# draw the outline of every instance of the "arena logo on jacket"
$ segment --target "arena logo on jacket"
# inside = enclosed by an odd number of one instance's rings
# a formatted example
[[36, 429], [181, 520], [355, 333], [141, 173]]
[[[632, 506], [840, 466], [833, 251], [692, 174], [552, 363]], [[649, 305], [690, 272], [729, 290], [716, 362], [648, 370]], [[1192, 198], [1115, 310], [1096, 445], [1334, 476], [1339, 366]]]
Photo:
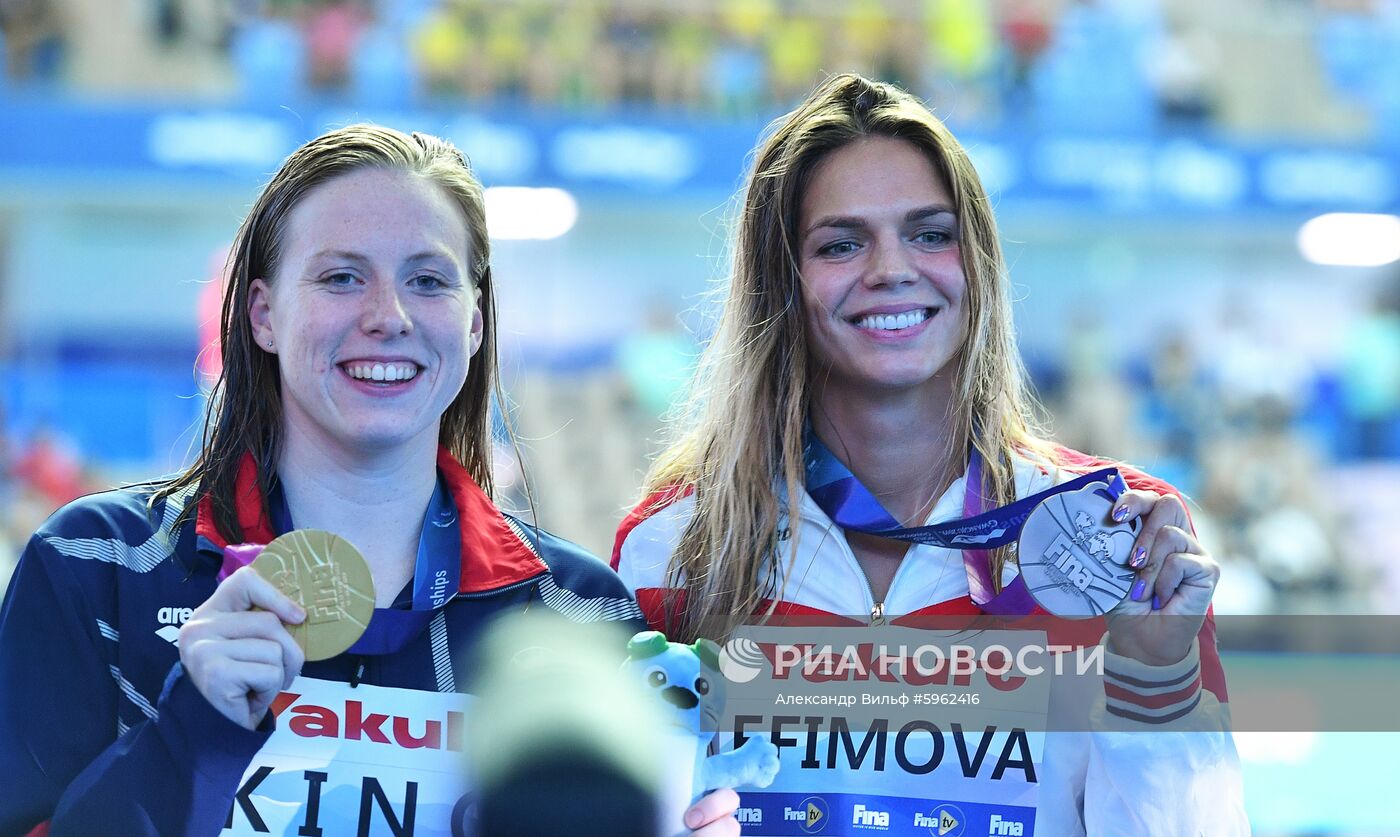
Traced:
[[470, 802], [463, 754], [465, 721], [471, 698], [466, 695], [348, 684], [299, 677], [273, 704], [277, 728], [244, 773], [222, 835], [311, 834], [386, 834], [453, 835]]
[[740, 746], [751, 736], [762, 734], [778, 746], [782, 766], [774, 783], [764, 790], [739, 788], [746, 816], [745, 834], [776, 835], [837, 834], [942, 835], [1033, 835], [1051, 686], [1048, 678], [1017, 676], [1009, 667], [1011, 659], [1029, 660], [1047, 644], [1045, 634], [1032, 631], [980, 631], [945, 635], [932, 642], [931, 631], [893, 627], [882, 629], [878, 648], [862, 629], [751, 626], [739, 629], [722, 650], [719, 666], [729, 682], [722, 750]]

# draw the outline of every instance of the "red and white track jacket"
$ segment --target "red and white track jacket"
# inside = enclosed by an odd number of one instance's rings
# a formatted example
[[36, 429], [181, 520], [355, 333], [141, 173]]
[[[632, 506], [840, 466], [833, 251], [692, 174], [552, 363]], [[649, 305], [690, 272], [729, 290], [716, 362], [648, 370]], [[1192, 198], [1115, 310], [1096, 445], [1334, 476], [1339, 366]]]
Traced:
[[[1230, 732], [1225, 682], [1215, 642], [1213, 617], [1208, 616], [1198, 639], [1185, 660], [1172, 666], [1154, 667], [1105, 651], [1105, 678], [1077, 680], [1094, 691], [1075, 695], [1056, 694], [1051, 701], [1082, 704], [1075, 709], [1088, 715], [1082, 732], [1053, 732], [1046, 735], [1035, 833], [1046, 835], [1118, 835], [1175, 837], [1248, 834], [1237, 754]], [[779, 566], [777, 614], [845, 616], [876, 613], [894, 624], [916, 624], [910, 617], [980, 613], [971, 600], [961, 552], [911, 543], [883, 602], [874, 601], [871, 588], [844, 536], [805, 491], [790, 525], [798, 536], [798, 553], [787, 573]], [[663, 629], [666, 574], [671, 555], [693, 513], [694, 500], [687, 490], [675, 489], [647, 497], [620, 525], [611, 561], [654, 628]], [[1130, 488], [1178, 494], [1170, 485], [1131, 468], [1065, 450], [1066, 463], [1089, 470], [1116, 465]], [[1017, 494], [1025, 497], [1077, 476], [1025, 460], [1016, 464]], [[961, 518], [966, 477], [958, 479], [936, 503], [926, 524]], [[1009, 565], [1002, 580], [1014, 578], [1017, 570]]]

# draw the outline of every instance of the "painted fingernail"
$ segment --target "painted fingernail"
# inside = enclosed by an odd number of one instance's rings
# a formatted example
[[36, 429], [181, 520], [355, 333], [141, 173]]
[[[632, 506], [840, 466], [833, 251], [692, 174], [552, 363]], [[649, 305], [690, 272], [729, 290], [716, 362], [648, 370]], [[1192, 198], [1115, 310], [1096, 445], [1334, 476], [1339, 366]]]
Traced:
[[1133, 586], [1130, 593], [1130, 597], [1135, 601], [1141, 601], [1145, 598], [1146, 592], [1146, 583], [1145, 579], [1138, 579]]
[[1145, 548], [1140, 546], [1135, 549], [1128, 565], [1133, 568], [1139, 568], [1145, 563], [1146, 555]]
[[1126, 506], [1120, 506], [1113, 511], [1112, 517], [1117, 522], [1121, 522], [1125, 520], [1128, 515], [1129, 511]]
[[1159, 595], [1154, 594], [1152, 598], [1152, 610], [1161, 610], [1161, 603]]

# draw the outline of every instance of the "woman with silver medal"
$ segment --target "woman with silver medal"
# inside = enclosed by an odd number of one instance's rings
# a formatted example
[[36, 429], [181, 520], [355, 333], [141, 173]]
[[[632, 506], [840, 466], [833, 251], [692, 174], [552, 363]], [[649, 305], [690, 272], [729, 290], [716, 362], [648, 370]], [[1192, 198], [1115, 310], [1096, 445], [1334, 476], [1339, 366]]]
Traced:
[[[681, 640], [774, 615], [858, 617], [875, 625], [931, 615], [1107, 615], [1103, 679], [1080, 702], [1090, 730], [1047, 733], [1033, 817], [1035, 834], [1214, 835], [1248, 833], [1209, 607], [1220, 569], [1194, 535], [1184, 504], [1173, 488], [1138, 471], [1057, 446], [1038, 431], [1010, 319], [1009, 282], [990, 201], [963, 147], [921, 101], [892, 86], [842, 74], [826, 81], [768, 131], [757, 150], [738, 219], [731, 279], [716, 332], [703, 358], [691, 406], [648, 476], [646, 497], [621, 525], [613, 562], [654, 626]], [[1015, 558], [1015, 537], [1050, 539], [1058, 528], [1074, 560], [1057, 561], [1050, 547]], [[817, 769], [812, 786], [843, 791]], [[994, 817], [990, 833], [1023, 833]], [[857, 824], [877, 806], [867, 801], [854, 810]], [[809, 818], [830, 813], [812, 800]], [[793, 777], [786, 760], [778, 781]], [[914, 822], [934, 822], [932, 808]]]

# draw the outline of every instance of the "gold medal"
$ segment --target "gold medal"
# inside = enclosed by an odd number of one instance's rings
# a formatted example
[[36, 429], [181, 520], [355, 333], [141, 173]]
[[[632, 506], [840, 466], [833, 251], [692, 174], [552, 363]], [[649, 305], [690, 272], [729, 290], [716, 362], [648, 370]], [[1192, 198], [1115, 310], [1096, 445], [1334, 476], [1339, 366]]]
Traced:
[[255, 571], [304, 608], [307, 616], [301, 625], [286, 625], [288, 631], [304, 652], [307, 661], [325, 660], [343, 653], [360, 638], [373, 614], [375, 598], [371, 573], [363, 556], [347, 541], [329, 532], [309, 529], [292, 531], [273, 540], [251, 564]]

